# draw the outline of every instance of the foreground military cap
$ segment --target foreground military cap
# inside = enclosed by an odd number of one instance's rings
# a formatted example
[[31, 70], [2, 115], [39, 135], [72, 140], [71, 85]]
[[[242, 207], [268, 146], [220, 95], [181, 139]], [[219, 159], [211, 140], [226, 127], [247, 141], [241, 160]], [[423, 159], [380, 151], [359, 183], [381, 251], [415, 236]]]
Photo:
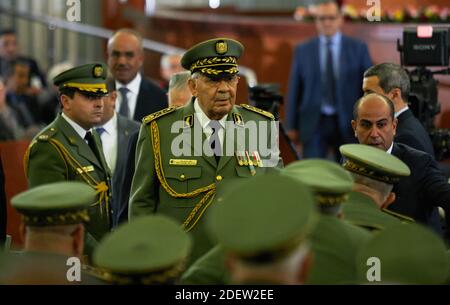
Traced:
[[63, 225], [75, 224], [89, 221], [88, 209], [90, 205], [96, 202], [96, 192], [89, 185], [79, 182], [57, 182], [39, 186], [14, 196], [11, 200], [11, 205], [23, 215], [24, 224], [34, 226]]
[[94, 265], [104, 271], [103, 278], [109, 282], [119, 284], [145, 284], [170, 283], [178, 277], [184, 269], [191, 247], [191, 240], [189, 235], [183, 231], [179, 224], [168, 217], [157, 215], [143, 216], [121, 226], [115, 231], [106, 236], [95, 250], [93, 257]]
[[345, 158], [343, 165], [346, 170], [377, 180], [390, 184], [398, 182], [401, 177], [410, 176], [410, 170], [406, 164], [396, 157], [380, 149], [372, 147], [368, 145], [360, 144], [347, 144], [340, 147], [340, 152]]
[[[360, 281], [363, 283], [368, 283], [377, 284], [376, 278], [380, 283], [400, 284], [443, 284], [448, 275], [448, 262], [445, 244], [437, 235], [428, 229], [418, 224], [400, 224], [381, 231], [374, 235], [362, 248], [358, 254], [357, 259], [357, 265]], [[378, 260], [379, 270], [367, 271], [370, 267], [378, 263], [367, 264], [370, 258]]]
[[181, 60], [181, 63], [184, 68], [194, 73], [198, 71], [208, 76], [233, 75], [239, 72], [237, 67], [237, 60], [241, 55], [244, 49], [243, 45], [239, 42], [235, 40], [226, 38], [216, 38], [199, 43], [188, 50], [183, 56]]
[[310, 159], [308, 160], [298, 161], [291, 163], [281, 171], [284, 173], [291, 176], [300, 181], [312, 189], [315, 194], [318, 205], [326, 205], [330, 206], [339, 204], [346, 200], [346, 194], [352, 190], [353, 182], [352, 176], [344, 169], [339, 165], [334, 162], [316, 159]]
[[106, 84], [107, 72], [107, 66], [102, 63], [92, 63], [75, 67], [60, 74], [55, 77], [53, 81], [55, 86], [58, 86], [59, 89], [70, 88], [76, 89], [84, 94], [91, 95], [95, 95], [102, 96], [107, 94], [108, 92]]
[[318, 218], [318, 214], [315, 209], [313, 196], [309, 189], [293, 178], [286, 176], [269, 174], [252, 178], [235, 187], [234, 192], [225, 194], [221, 201], [212, 207], [207, 223], [210, 232], [219, 242], [225, 250], [248, 260], [261, 263], [277, 259], [289, 254], [291, 250], [295, 249], [314, 228]]

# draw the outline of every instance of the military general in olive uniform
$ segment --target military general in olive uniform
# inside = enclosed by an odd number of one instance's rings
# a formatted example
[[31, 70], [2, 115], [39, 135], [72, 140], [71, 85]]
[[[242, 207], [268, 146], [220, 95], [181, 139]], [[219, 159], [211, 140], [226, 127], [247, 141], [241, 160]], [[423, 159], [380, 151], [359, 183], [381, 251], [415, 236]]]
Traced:
[[98, 194], [96, 202], [89, 209], [90, 222], [86, 226], [85, 247], [85, 253], [89, 254], [98, 241], [110, 230], [110, 216], [111, 212], [109, 200], [111, 196], [110, 183], [110, 173], [103, 154], [98, 134], [91, 132], [91, 128], [100, 122], [103, 110], [103, 97], [107, 95], [106, 81], [107, 69], [106, 65], [98, 63], [79, 66], [64, 72], [55, 77], [54, 84], [59, 87], [62, 111], [53, 122], [40, 132], [32, 142], [25, 156], [25, 170], [30, 188], [47, 183], [61, 181], [81, 181], [92, 187]]
[[[213, 246], [204, 231], [202, 217], [207, 211], [208, 206], [212, 204], [215, 193], [236, 178], [248, 178], [265, 174], [269, 169], [281, 163], [277, 145], [277, 133], [271, 129], [275, 124], [273, 116], [269, 113], [248, 105], [235, 106], [237, 85], [239, 80], [237, 61], [243, 51], [243, 46], [237, 41], [224, 38], [219, 38], [206, 41], [196, 45], [186, 52], [182, 59], [182, 65], [191, 72], [189, 87], [193, 97], [191, 102], [180, 108], [171, 107], [150, 115], [143, 119], [136, 151], [136, 170], [132, 182], [129, 215], [131, 221], [137, 216], [153, 213], [161, 213], [176, 219], [186, 231], [192, 231], [194, 238], [194, 246], [191, 258], [195, 259]], [[258, 139], [257, 146], [253, 142]]]

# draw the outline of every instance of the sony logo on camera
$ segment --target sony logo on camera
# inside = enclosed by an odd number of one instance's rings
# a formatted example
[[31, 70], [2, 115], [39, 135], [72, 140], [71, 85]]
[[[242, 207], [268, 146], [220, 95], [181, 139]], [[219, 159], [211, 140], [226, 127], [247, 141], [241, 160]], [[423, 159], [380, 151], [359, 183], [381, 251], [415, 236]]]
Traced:
[[428, 45], [421, 44], [417, 44], [419, 45], [414, 45], [412, 46], [413, 50], [422, 51], [434, 51], [436, 48], [437, 47], [436, 44], [426, 44]]

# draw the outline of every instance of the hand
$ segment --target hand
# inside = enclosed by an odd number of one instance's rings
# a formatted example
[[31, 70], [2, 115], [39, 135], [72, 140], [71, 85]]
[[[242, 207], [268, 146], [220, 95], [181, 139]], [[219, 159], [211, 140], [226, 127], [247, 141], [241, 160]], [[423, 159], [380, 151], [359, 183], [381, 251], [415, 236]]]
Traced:
[[292, 129], [287, 132], [287, 135], [290, 140], [291, 141], [299, 156], [302, 156], [303, 154], [302, 144], [301, 143], [299, 139], [299, 134], [298, 130]]
[[287, 133], [288, 138], [295, 144], [299, 144], [299, 132], [297, 130], [293, 129], [291, 131], [290, 129]]

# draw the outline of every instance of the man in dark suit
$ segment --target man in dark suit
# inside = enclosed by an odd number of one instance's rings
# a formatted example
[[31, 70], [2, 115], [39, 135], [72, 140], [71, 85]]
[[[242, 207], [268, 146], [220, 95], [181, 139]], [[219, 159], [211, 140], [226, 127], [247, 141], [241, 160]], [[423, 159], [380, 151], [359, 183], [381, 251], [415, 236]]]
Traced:
[[359, 142], [379, 148], [397, 157], [405, 163], [411, 169], [411, 176], [403, 178], [395, 185], [393, 191], [396, 196], [395, 201], [387, 209], [410, 217], [432, 228], [441, 235], [443, 230], [438, 224], [437, 206], [441, 206], [446, 211], [450, 211], [450, 187], [446, 178], [439, 169], [437, 164], [433, 157], [428, 154], [401, 143], [393, 143], [397, 128], [397, 120], [394, 116], [395, 111], [393, 103], [386, 97], [377, 93], [370, 93], [357, 101], [354, 108], [354, 119], [351, 123]]
[[167, 107], [167, 98], [166, 94], [160, 87], [144, 77], [139, 73], [144, 62], [144, 52], [142, 44], [142, 36], [137, 32], [130, 29], [120, 29], [108, 40], [108, 65], [110, 70], [116, 81], [116, 89], [120, 92], [120, 96], [117, 102], [118, 113], [136, 121], [141, 121], [143, 117], [152, 113], [163, 109]]
[[[122, 191], [122, 185], [125, 178], [125, 174], [127, 170], [128, 148], [130, 137], [139, 131], [140, 124], [121, 115], [116, 113], [115, 108], [116, 99], [118, 94], [115, 90], [115, 84], [114, 80], [109, 80], [107, 84], [109, 93], [108, 97], [104, 99], [104, 109], [101, 122], [96, 129], [100, 136], [102, 143], [102, 147], [104, 155], [112, 174], [112, 184], [113, 194], [112, 209], [116, 215], [119, 213], [120, 203], [120, 198]], [[113, 214], [113, 226], [118, 225], [117, 217]]]
[[404, 69], [398, 65], [390, 63], [383, 63], [372, 66], [364, 72], [363, 86], [363, 90], [365, 94], [373, 92], [386, 96], [393, 102], [395, 110], [395, 117], [398, 121], [397, 129], [395, 137], [395, 142], [402, 143], [414, 148], [425, 152], [429, 154], [434, 158], [434, 151], [432, 143], [428, 134], [423, 126], [408, 107], [408, 98], [410, 90], [410, 83], [408, 75]]
[[[365, 94], [373, 92], [386, 96], [393, 102], [395, 111], [395, 118], [398, 120], [396, 134], [394, 140], [398, 143], [402, 143], [418, 150], [423, 151], [435, 158], [434, 149], [430, 138], [424, 127], [408, 107], [408, 98], [410, 90], [410, 82], [408, 74], [401, 66], [390, 63], [383, 63], [372, 66], [364, 72], [363, 86], [363, 90]], [[433, 212], [432, 220], [436, 222], [433, 227], [440, 227], [438, 212], [435, 208]], [[449, 215], [445, 217], [450, 217], [450, 213]]]
[[325, 158], [330, 147], [333, 149], [335, 159], [339, 158], [339, 145], [354, 141], [351, 129], [348, 123], [351, 117], [353, 104], [361, 94], [361, 81], [363, 73], [372, 64], [366, 43], [341, 34], [340, 30], [343, 20], [338, 5], [335, 1], [328, 1], [312, 8], [319, 36], [297, 46], [294, 52], [290, 78], [286, 114], [286, 123], [290, 139], [295, 143], [301, 142], [304, 158], [316, 157]]

